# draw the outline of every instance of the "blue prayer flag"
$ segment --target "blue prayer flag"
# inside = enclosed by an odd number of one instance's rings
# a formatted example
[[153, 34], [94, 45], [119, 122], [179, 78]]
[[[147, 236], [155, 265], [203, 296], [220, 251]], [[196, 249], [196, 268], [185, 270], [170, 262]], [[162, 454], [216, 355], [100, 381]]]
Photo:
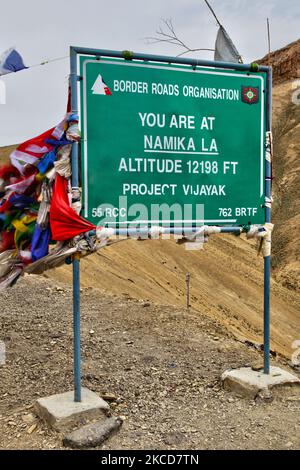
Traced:
[[13, 48], [11, 48], [6, 51], [3, 54], [0, 58], [0, 76], [3, 75], [22, 70], [28, 68], [24, 64], [23, 60], [20, 54]]

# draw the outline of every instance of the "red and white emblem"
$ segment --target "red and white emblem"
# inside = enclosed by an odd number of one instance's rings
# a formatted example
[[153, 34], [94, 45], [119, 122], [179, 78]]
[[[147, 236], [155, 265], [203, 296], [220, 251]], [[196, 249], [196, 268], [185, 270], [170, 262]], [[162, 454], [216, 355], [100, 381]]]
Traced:
[[102, 95], [112, 95], [112, 94], [109, 88], [104, 81], [101, 75], [99, 74], [91, 90], [92, 90], [93, 94]]
[[259, 102], [259, 87], [255, 87], [247, 86], [249, 87], [242, 86], [242, 101], [250, 105], [255, 104]]

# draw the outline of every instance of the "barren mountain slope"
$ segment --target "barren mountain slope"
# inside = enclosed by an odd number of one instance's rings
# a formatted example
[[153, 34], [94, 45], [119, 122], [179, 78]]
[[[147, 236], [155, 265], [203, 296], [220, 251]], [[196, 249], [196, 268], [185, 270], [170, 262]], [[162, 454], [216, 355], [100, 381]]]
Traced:
[[300, 245], [299, 238], [300, 216], [300, 199], [299, 195], [300, 185], [300, 101], [298, 105], [296, 99], [300, 99], [300, 83], [298, 86], [299, 90], [295, 91], [295, 82], [291, 81], [274, 87], [274, 157], [273, 162], [274, 178], [274, 196], [273, 219], [275, 223], [275, 229], [273, 239], [273, 259], [272, 263], [275, 275], [278, 280], [288, 287], [300, 290]]
[[9, 162], [9, 156], [13, 150], [14, 150], [16, 146], [12, 145], [11, 146], [7, 146], [3, 147], [0, 148], [0, 165], [5, 164]]
[[274, 194], [273, 217], [275, 228], [273, 239], [273, 273], [280, 282], [290, 288], [299, 290], [300, 284], [300, 245], [299, 241], [300, 211], [300, 200], [299, 196], [300, 182], [300, 147], [299, 143], [300, 139], [300, 39], [262, 58], [259, 63], [267, 63], [272, 66], [274, 87], [273, 92], [273, 123], [274, 145], [273, 173], [274, 179], [273, 190]]
[[260, 60], [256, 61], [260, 64], [268, 65], [272, 66], [273, 70], [273, 79], [276, 84], [285, 82], [294, 79], [300, 78], [300, 39], [293, 42], [278, 50], [271, 52], [271, 54], [264, 57]]
[[[194, 309], [216, 319], [237, 336], [262, 343], [263, 293], [263, 259], [257, 256], [253, 246], [247, 242], [231, 236], [216, 236], [200, 251], [186, 251], [184, 247], [176, 245], [174, 241], [125, 241], [104, 249], [98, 253], [82, 261], [82, 286], [99, 287], [113, 293], [170, 305], [185, 305], [185, 274], [191, 272], [191, 303]], [[273, 280], [272, 285], [272, 348], [277, 351], [290, 357], [292, 341], [300, 338], [300, 323], [299, 319], [300, 303], [300, 296]], [[50, 278], [71, 282], [71, 268], [66, 266], [47, 273]]]

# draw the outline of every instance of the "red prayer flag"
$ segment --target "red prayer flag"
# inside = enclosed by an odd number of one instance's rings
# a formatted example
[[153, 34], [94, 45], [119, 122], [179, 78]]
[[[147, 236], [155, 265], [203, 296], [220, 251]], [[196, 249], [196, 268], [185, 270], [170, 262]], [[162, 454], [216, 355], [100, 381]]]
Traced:
[[50, 223], [52, 235], [52, 239], [56, 241], [66, 241], [80, 234], [96, 229], [96, 226], [79, 216], [70, 206], [67, 191], [68, 181], [57, 173], [54, 185], [53, 194], [50, 207]]

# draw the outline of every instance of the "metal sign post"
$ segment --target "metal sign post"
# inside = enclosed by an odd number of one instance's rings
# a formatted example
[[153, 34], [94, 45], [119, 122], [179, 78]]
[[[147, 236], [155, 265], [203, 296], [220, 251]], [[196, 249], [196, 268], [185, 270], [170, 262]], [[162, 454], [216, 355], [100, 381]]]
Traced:
[[[73, 260], [73, 323], [74, 345], [74, 402], [81, 402], [81, 359], [80, 336], [80, 258], [78, 255], [74, 255]], [[70, 77], [71, 93], [71, 112], [78, 115], [77, 81], [78, 79], [77, 74], [77, 55], [75, 50], [71, 47], [70, 56], [71, 73]], [[79, 186], [79, 173], [78, 150], [78, 144], [76, 141], [72, 146], [72, 157], [71, 161], [72, 165], [72, 189], [77, 189]]]
[[[271, 162], [266, 160], [266, 132], [271, 130], [272, 82], [271, 68], [254, 64], [229, 63], [106, 50], [71, 47], [71, 84], [72, 112], [77, 113], [79, 108], [77, 87], [80, 80], [80, 119], [83, 136], [83, 216], [97, 225], [106, 220], [106, 206], [115, 217], [114, 233], [129, 236], [148, 231], [150, 225], [159, 225], [171, 233], [177, 233], [176, 223], [184, 224], [184, 232], [193, 231], [199, 225], [219, 225], [222, 233], [239, 233], [251, 224], [263, 225], [271, 219], [270, 204], [265, 205], [265, 198], [271, 201]], [[205, 205], [205, 217], [199, 219], [194, 213], [178, 220], [146, 217], [138, 223], [146, 227], [138, 230], [132, 228], [137, 219], [131, 215], [127, 207], [143, 203], [147, 210], [153, 205], [174, 204], [194, 206], [200, 202]], [[75, 401], [80, 401], [80, 311], [79, 258], [73, 259], [74, 355]], [[264, 372], [269, 375], [270, 327], [270, 255], [264, 258]], [[78, 188], [78, 146], [75, 142], [72, 151], [72, 187]]]
[[[271, 256], [264, 257], [264, 373], [269, 375], [270, 369], [270, 288], [271, 266]], [[267, 67], [267, 103], [266, 128], [267, 132], [271, 132], [272, 126], [272, 67]], [[265, 174], [265, 195], [267, 201], [271, 202], [272, 198], [272, 163], [270, 159], [266, 159], [265, 163], [266, 167]], [[271, 203], [265, 205], [265, 217], [267, 223], [271, 222]]]

